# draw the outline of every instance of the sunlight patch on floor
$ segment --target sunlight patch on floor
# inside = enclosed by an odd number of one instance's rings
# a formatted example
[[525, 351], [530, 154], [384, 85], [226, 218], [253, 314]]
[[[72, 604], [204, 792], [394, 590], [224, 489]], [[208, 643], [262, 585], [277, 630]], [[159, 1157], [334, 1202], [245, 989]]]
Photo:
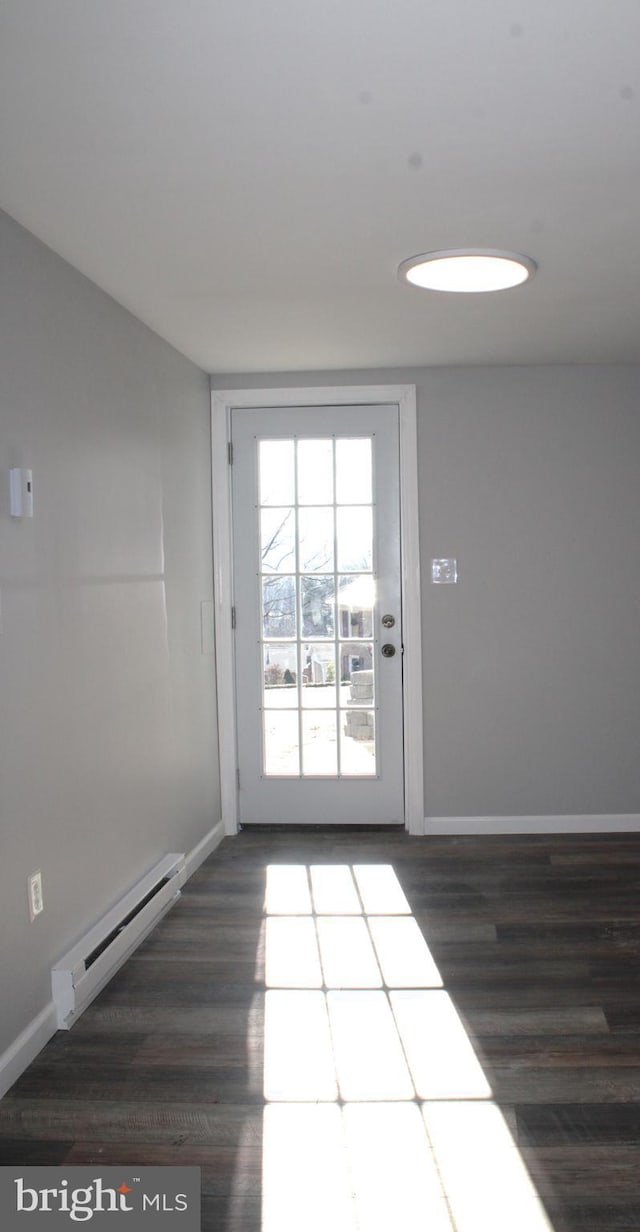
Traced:
[[356, 1232], [351, 1184], [347, 1164], [341, 1110], [338, 1104], [294, 1105], [272, 1103], [264, 1109], [262, 1232]]
[[370, 915], [384, 915], [411, 914], [411, 909], [393, 868], [391, 865], [356, 865], [352, 867], [365, 912]]
[[310, 874], [314, 909], [317, 914], [340, 915], [357, 915], [362, 913], [362, 906], [356, 890], [350, 867], [337, 865], [330, 866], [310, 865]]
[[444, 991], [400, 990], [389, 993], [392, 1011], [414, 1081], [418, 1097], [422, 1099], [489, 1099], [492, 1091], [449, 994]]
[[269, 865], [267, 869], [265, 904], [265, 910], [268, 916], [279, 915], [303, 915], [312, 913], [307, 867], [298, 865], [292, 866]]
[[460, 1017], [391, 865], [270, 866], [267, 874], [265, 963], [266, 998], [264, 1079], [263, 1232], [469, 1232], [554, 1232]]
[[417, 922], [413, 917], [400, 916], [374, 917], [367, 920], [386, 987], [392, 988], [442, 988], [442, 978]]
[[374, 1104], [348, 1104], [343, 1109], [348, 1167], [353, 1187], [358, 1228], [371, 1232], [451, 1232], [452, 1226], [436, 1163], [432, 1153], [419, 1107], [413, 1102]]
[[338, 1094], [334, 1059], [325, 994], [320, 991], [271, 990], [266, 993], [265, 1016], [264, 1095], [266, 1100], [291, 1102], [304, 1101], [336, 1101]]
[[314, 920], [310, 917], [277, 917], [267, 918], [265, 962], [265, 980], [267, 987], [296, 988], [320, 988], [323, 982]]
[[431, 1142], [454, 1219], [457, 1232], [553, 1232], [553, 1228], [500, 1110], [493, 1102], [454, 1102], [425, 1103], [423, 1112], [428, 1135]]
[[383, 981], [365, 920], [361, 917], [328, 916], [317, 919], [317, 927], [324, 981], [329, 988], [340, 989], [381, 988]]
[[342, 991], [328, 991], [327, 999], [340, 1096], [346, 1101], [412, 1100], [415, 1093], [388, 999], [384, 992]]

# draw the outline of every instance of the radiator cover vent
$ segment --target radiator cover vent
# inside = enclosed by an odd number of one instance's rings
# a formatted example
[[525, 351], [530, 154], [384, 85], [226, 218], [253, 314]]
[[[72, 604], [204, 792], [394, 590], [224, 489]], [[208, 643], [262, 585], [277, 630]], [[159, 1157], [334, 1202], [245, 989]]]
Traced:
[[174, 853], [166, 856], [121, 899], [52, 969], [52, 996], [56, 1008], [58, 1029], [69, 1029], [84, 1010], [157, 923], [170, 909], [180, 896], [180, 890], [186, 879], [185, 858], [184, 853]]

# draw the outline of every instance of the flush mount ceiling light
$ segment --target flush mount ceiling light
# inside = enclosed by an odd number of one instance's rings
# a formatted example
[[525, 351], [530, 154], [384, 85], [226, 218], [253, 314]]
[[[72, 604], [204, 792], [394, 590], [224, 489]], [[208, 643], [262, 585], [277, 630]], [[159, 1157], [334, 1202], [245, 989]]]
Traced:
[[454, 249], [430, 252], [413, 257], [402, 262], [398, 270], [399, 278], [423, 289], [461, 293], [485, 293], [514, 287], [531, 278], [536, 270], [536, 263], [529, 257], [513, 252], [490, 249]]

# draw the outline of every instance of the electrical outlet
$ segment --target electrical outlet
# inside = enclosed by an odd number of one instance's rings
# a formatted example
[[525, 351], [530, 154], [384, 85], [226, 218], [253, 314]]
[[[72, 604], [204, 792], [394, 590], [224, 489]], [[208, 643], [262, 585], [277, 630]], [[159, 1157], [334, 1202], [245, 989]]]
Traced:
[[42, 875], [40, 869], [28, 877], [28, 899], [30, 920], [33, 921], [43, 910]]

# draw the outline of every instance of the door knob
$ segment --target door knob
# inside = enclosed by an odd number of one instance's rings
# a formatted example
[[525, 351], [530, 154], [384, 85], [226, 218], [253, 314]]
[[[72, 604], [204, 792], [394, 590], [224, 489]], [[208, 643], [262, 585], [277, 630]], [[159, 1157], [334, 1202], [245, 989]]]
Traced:
[[381, 651], [383, 657], [390, 658], [394, 656], [396, 652], [394, 645], [390, 643], [382, 644]]

